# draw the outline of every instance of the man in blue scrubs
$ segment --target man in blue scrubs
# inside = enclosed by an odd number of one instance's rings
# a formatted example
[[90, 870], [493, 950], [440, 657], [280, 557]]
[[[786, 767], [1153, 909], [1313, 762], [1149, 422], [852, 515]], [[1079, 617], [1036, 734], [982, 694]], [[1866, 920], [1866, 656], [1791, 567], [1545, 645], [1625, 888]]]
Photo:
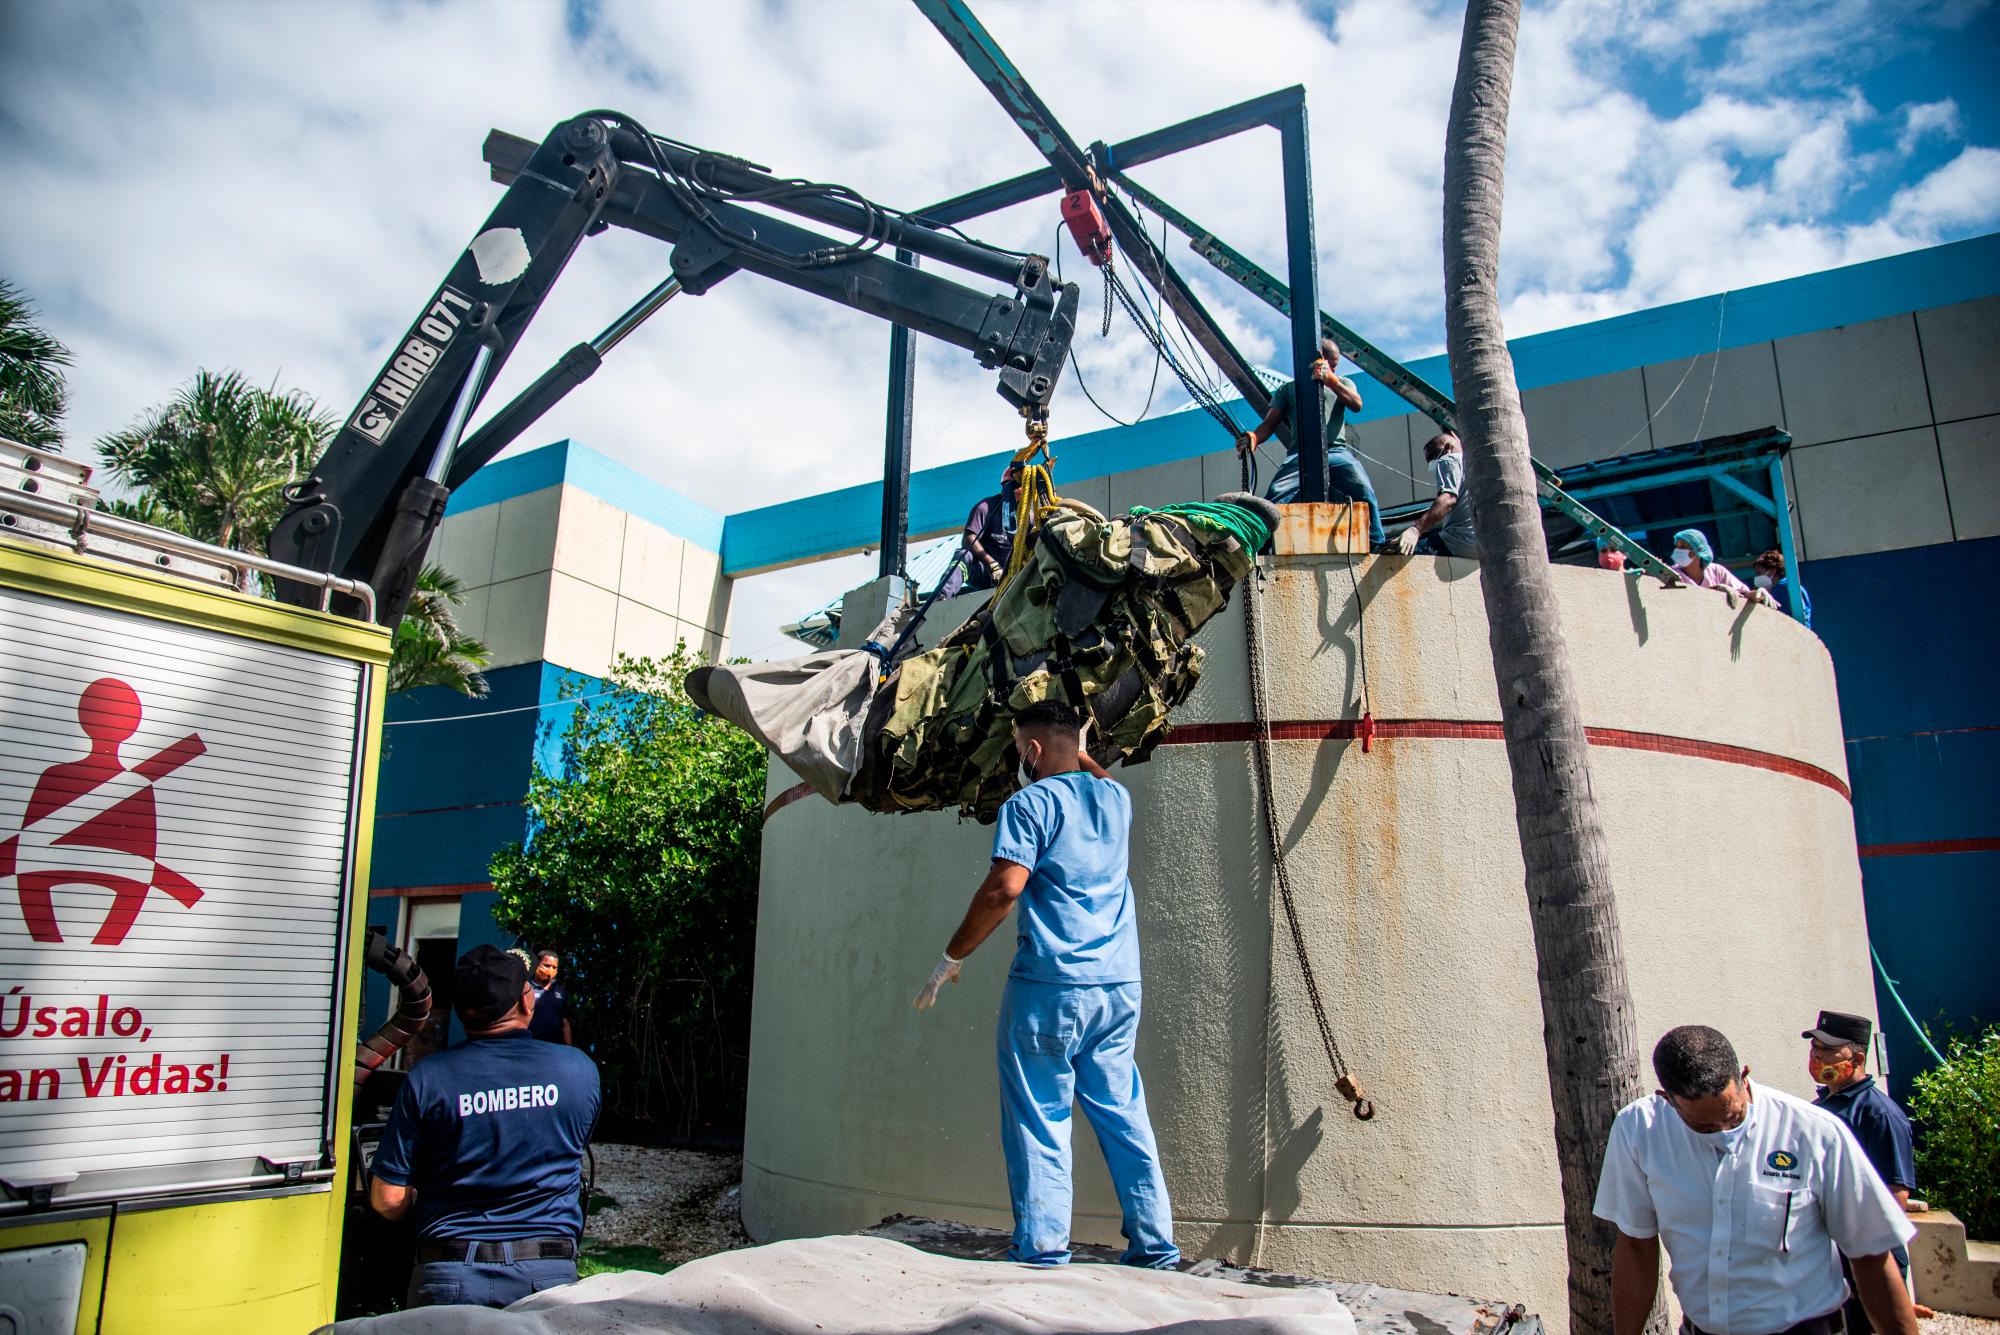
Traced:
[[999, 812], [992, 864], [934, 973], [914, 1003], [928, 1010], [945, 982], [957, 982], [961, 964], [1020, 902], [1017, 948], [1004, 993], [997, 1033], [1002, 1112], [1001, 1129], [1015, 1223], [1009, 1259], [1033, 1264], [1060, 1265], [1070, 1260], [1072, 1103], [1080, 1103], [1096, 1134], [1122, 1207], [1125, 1263], [1169, 1270], [1181, 1259], [1172, 1239], [1171, 1209], [1134, 1056], [1141, 993], [1134, 897], [1127, 870], [1132, 799], [1082, 748], [1082, 719], [1064, 703], [1043, 700], [1018, 713], [1014, 723], [1022, 786]]

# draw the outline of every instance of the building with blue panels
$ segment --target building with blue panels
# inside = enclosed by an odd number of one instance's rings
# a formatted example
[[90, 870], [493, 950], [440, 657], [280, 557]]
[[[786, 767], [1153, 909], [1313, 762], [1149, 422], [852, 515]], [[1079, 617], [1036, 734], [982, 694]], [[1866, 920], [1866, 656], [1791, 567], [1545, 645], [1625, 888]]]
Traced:
[[[2000, 234], [1521, 338], [1511, 343], [1536, 457], [1557, 470], [1775, 425], [1792, 436], [1783, 474], [1814, 623], [1836, 664], [1871, 932], [1883, 962], [1919, 1021], [1964, 1026], [2000, 1018], [2000, 886], [2000, 705], [1977, 683], [2000, 638], [1988, 606], [2000, 566]], [[564, 690], [596, 690], [616, 653], [667, 653], [678, 639], [712, 654], [726, 649], [731, 579], [865, 549], [879, 542], [880, 485], [866, 485], [722, 516], [571, 441], [495, 463], [454, 496], [434, 554], [470, 588], [465, 623], [493, 647], [492, 695], [476, 703], [431, 690], [393, 700], [379, 814], [372, 918], [431, 960], [496, 937], [486, 867], [493, 850], [521, 835], [526, 778], [561, 729]], [[1104, 510], [1211, 496], [1238, 485], [1237, 461], [1213, 423], [1199, 413], [1179, 413], [1058, 441], [1060, 490]], [[1385, 509], [1429, 498], [1421, 450], [1433, 424], [1361, 375], [1365, 409], [1350, 415]], [[911, 481], [911, 536], [947, 535], [993, 482], [1004, 455], [918, 472]], [[1680, 521], [1726, 525], [1745, 512], [1725, 484], [1701, 483], [1675, 493]], [[1879, 999], [1896, 1084], [1920, 1066], [1918, 1049], [1886, 993]], [[1412, 364], [1432, 384], [1450, 383], [1441, 356]], [[1751, 525], [1731, 553], [1766, 540]], [[1662, 550], [1670, 522], [1643, 537]]]

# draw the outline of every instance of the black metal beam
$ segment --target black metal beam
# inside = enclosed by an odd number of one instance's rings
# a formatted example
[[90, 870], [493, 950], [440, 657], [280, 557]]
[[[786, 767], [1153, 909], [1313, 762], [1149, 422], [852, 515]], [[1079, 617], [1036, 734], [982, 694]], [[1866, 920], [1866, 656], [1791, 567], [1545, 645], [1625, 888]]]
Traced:
[[[906, 573], [910, 473], [912, 466], [912, 427], [914, 372], [914, 349], [910, 330], [900, 323], [892, 326], [885, 427], [882, 520], [878, 574], [884, 577]], [[898, 250], [897, 261], [916, 267], [917, 257], [909, 251]]]
[[[963, 0], [913, 0], [919, 10], [929, 19], [1045, 157], [1067, 190], [1090, 188], [1097, 181], [1088, 154], [1075, 142]], [[1238, 392], [1261, 415], [1268, 407], [1270, 394], [1193, 292], [1141, 228], [1127, 207], [1107, 190], [1098, 197], [1119, 250], [1159, 292], [1196, 341]]]
[[[1278, 117], [1303, 101], [1303, 87], [1293, 86], [1107, 146], [1098, 169], [1122, 171], [1251, 129], [1275, 124]], [[956, 224], [1064, 189], [1063, 178], [1054, 167], [1047, 167], [968, 192], [917, 211], [919, 220], [940, 224]]]

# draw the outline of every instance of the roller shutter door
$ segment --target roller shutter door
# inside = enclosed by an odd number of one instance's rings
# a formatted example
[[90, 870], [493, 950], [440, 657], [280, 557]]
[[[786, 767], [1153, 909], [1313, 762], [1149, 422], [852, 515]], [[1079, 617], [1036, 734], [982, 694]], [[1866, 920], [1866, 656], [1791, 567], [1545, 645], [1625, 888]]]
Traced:
[[363, 666], [343, 659], [0, 587], [0, 1182], [56, 1184], [57, 1198], [126, 1196], [255, 1178], [271, 1163], [319, 1163], [331, 1129], [332, 1083], [346, 1068], [334, 1052], [354, 829]]

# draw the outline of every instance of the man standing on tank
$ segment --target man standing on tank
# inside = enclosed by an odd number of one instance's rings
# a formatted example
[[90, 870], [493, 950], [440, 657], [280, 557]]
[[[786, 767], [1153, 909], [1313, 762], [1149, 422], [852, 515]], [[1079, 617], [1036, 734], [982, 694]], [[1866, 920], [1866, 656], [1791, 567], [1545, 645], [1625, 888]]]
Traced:
[[[1367, 473], [1353, 449], [1345, 422], [1345, 413], [1361, 409], [1363, 402], [1355, 383], [1337, 373], [1342, 352], [1332, 339], [1321, 339], [1321, 357], [1314, 364], [1314, 379], [1327, 391], [1317, 395], [1326, 453], [1329, 499], [1337, 497], [1369, 506], [1369, 549], [1380, 552], [1386, 545], [1378, 499]], [[1238, 454], [1247, 456], [1275, 433], [1280, 423], [1295, 424], [1298, 389], [1295, 381], [1280, 385], [1273, 393], [1269, 409], [1256, 428], [1238, 437]], [[1293, 447], [1267, 489], [1266, 498], [1279, 505], [1296, 501], [1300, 490], [1299, 433], [1293, 429]]]
[[956, 983], [963, 960], [1020, 904], [1017, 948], [1002, 1002], [997, 1034], [1002, 1134], [1015, 1223], [1009, 1260], [1059, 1266], [1071, 1258], [1071, 1104], [1080, 1102], [1099, 1140], [1121, 1206], [1126, 1264], [1170, 1270], [1181, 1257], [1172, 1240], [1171, 1208], [1135, 1058], [1141, 989], [1134, 897], [1128, 874], [1131, 795], [1083, 750], [1083, 719], [1061, 701], [1041, 701], [1021, 711], [1014, 722], [1021, 788], [1001, 807], [989, 872], [915, 1005], [928, 1010], [946, 981]]

